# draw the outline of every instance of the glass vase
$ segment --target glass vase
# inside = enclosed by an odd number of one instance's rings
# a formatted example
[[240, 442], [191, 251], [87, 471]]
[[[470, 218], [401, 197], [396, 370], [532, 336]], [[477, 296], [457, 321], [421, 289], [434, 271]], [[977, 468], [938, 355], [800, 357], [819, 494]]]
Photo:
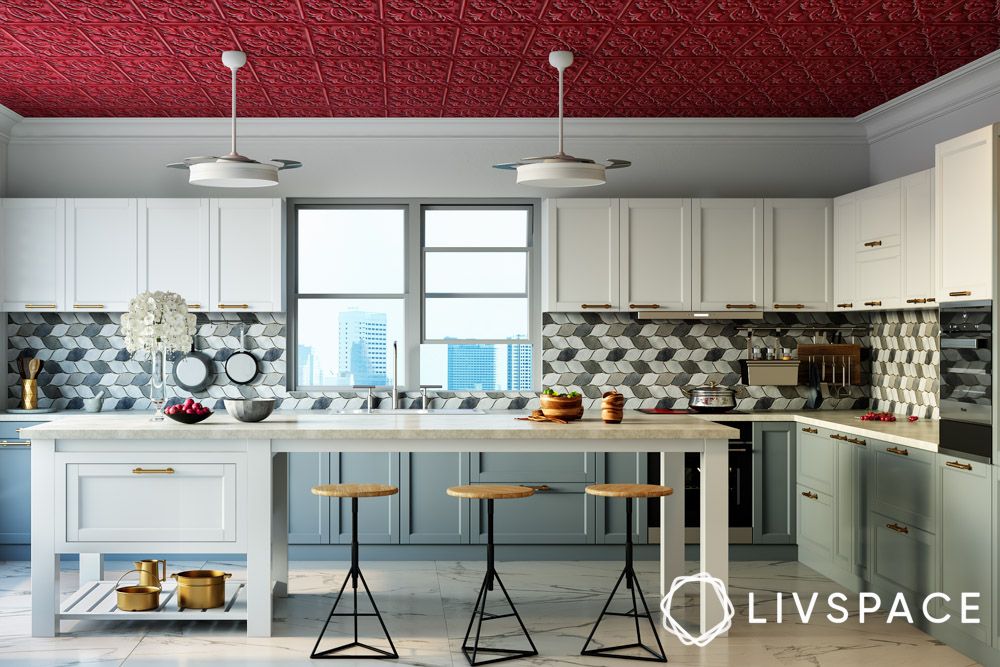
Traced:
[[153, 421], [163, 421], [164, 418], [163, 407], [166, 400], [166, 352], [164, 346], [158, 344], [151, 356], [150, 391], [150, 400], [155, 412], [151, 419]]

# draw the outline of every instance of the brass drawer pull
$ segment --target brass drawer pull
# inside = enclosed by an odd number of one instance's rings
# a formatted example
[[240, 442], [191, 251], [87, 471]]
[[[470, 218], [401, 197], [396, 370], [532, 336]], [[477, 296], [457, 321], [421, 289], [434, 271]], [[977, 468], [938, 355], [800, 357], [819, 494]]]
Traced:
[[846, 438], [847, 441], [853, 444], [861, 446], [866, 446], [867, 444], [865, 440], [864, 439], [856, 438]]
[[908, 534], [908, 527], [900, 525], [896, 523], [890, 523], [885, 525], [886, 527], [898, 533], [904, 534]]
[[973, 291], [967, 290], [961, 291], [955, 291], [949, 292], [949, 296], [953, 297], [966, 296], [971, 296]]
[[221, 309], [248, 309], [250, 305], [243, 303], [245, 304], [225, 304], [221, 303], [217, 306]]
[[801, 495], [806, 498], [814, 500], [818, 499], [818, 494], [810, 492], [801, 492]]
[[805, 308], [805, 304], [776, 304], [772, 305], [774, 309], [801, 309]]
[[190, 309], [200, 309], [201, 305], [197, 303], [190, 303], [186, 306]]
[[962, 463], [956, 460], [957, 461], [946, 461], [946, 465], [953, 468], [965, 470], [970, 471], [972, 470], [972, 464]]
[[893, 454], [904, 456], [908, 456], [909, 454], [907, 449], [899, 449], [895, 447], [890, 447], [886, 449], [886, 451]]
[[100, 310], [105, 308], [104, 304], [74, 304], [74, 309]]
[[53, 309], [57, 308], [57, 304], [25, 304], [25, 309]]
[[817, 434], [818, 433], [818, 429], [807, 427], [802, 427], [802, 432], [813, 434]]
[[929, 297], [925, 299], [925, 302], [930, 303], [936, 302], [936, 298], [934, 297]]
[[26, 440], [0, 440], [0, 447], [17, 446], [30, 447], [30, 441]]
[[542, 492], [551, 490], [550, 486], [545, 484], [537, 485], [522, 484], [521, 486], [537, 491]]
[[877, 241], [872, 241], [866, 242], [862, 245], [869, 248], [878, 247], [882, 246], [882, 241], [880, 240], [875, 240]]
[[839, 303], [841, 304], [836, 304], [838, 308], [849, 308], [853, 307], [853, 303]]
[[581, 308], [586, 309], [609, 309], [613, 306], [609, 303], [605, 303], [603, 304], [581, 304]]
[[928, 302], [928, 299], [924, 298], [912, 298], [906, 300], [906, 303], [917, 304], [923, 304]]
[[831, 434], [828, 436], [832, 439], [839, 440], [846, 440], [846, 436], [844, 436], [837, 434]]
[[158, 469], [149, 469], [138, 467], [130, 471], [134, 474], [174, 474], [175, 470], [171, 467], [164, 468]]
[[629, 308], [636, 309], [659, 309], [661, 306], [655, 303], [651, 304], [633, 304], [629, 303]]
[[726, 304], [726, 309], [737, 309], [741, 310], [754, 309], [757, 307], [753, 302], [749, 304]]
[[881, 300], [876, 300], [878, 301], [868, 301], [864, 302], [864, 305], [869, 306], [879, 306], [883, 305]]

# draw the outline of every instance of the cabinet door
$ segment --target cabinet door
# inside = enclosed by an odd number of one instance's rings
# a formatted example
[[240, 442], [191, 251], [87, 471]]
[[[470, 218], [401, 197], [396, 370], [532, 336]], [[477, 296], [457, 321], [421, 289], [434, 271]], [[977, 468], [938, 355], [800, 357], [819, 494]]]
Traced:
[[936, 538], [934, 534], [894, 518], [873, 511], [870, 516], [872, 542], [871, 549], [870, 580], [873, 589], [887, 596], [893, 596], [902, 591], [911, 602], [930, 592], [939, 590], [935, 584], [936, 578], [935, 562], [936, 554]]
[[830, 563], [833, 546], [834, 523], [834, 509], [831, 496], [806, 486], [798, 485], [796, 489], [797, 513], [797, 543], [801, 552], [808, 552], [809, 559], [822, 563]]
[[992, 299], [994, 237], [996, 224], [998, 157], [997, 125], [993, 125], [938, 144], [935, 150], [935, 204], [937, 297], [939, 302]]
[[280, 199], [212, 199], [210, 212], [211, 288], [211, 310], [240, 311], [282, 311], [282, 208]]
[[425, 453], [401, 453], [400, 464], [400, 544], [450, 544], [469, 543], [469, 513], [470, 501], [447, 496], [446, 489], [451, 486], [469, 484], [469, 453]]
[[[646, 453], [597, 453], [596, 457], [597, 463], [597, 483], [607, 483], [646, 484], [649, 458]], [[596, 497], [596, 521], [595, 534], [597, 543], [610, 544], [621, 544], [625, 543], [626, 513], [625, 499]], [[633, 503], [633, 541], [638, 544], [648, 543], [648, 506], [650, 502], [659, 502], [659, 499], [640, 499], [628, 501]]]
[[883, 442], [869, 440], [872, 451], [869, 469], [872, 488], [872, 510], [930, 532], [935, 531], [936, 519], [936, 491], [934, 467], [935, 454], [929, 452]]
[[[330, 478], [335, 483], [381, 483], [399, 486], [399, 453], [357, 452], [353, 453], [332, 453], [330, 461]], [[359, 499], [359, 521], [358, 525], [359, 539], [362, 543], [379, 544], [399, 543], [399, 494], [389, 496]], [[351, 539], [352, 523], [350, 499], [330, 499], [332, 543], [350, 544]]]
[[871, 249], [856, 253], [855, 260], [855, 307], [864, 310], [880, 310], [896, 308], [902, 306], [902, 264], [901, 247], [897, 246]]
[[[983, 642], [989, 642], [991, 624], [992, 590], [992, 472], [990, 465], [937, 454], [937, 466], [941, 495], [941, 507], [938, 517], [938, 567], [940, 591], [948, 596], [948, 600], [941, 599], [942, 611], [952, 615], [949, 625]], [[980, 624], [964, 624], [960, 622], [962, 593], [978, 593], [978, 599]]]
[[796, 483], [795, 470], [796, 463], [795, 459], [796, 423], [772, 423], [761, 422], [753, 424], [753, 544], [795, 544], [795, 505], [793, 501]]
[[621, 199], [620, 204], [620, 248], [621, 286], [620, 308], [627, 311], [651, 310], [683, 311], [691, 309], [691, 216], [689, 199]]
[[210, 310], [210, 265], [209, 256], [210, 232], [208, 199], [140, 199], [138, 203], [139, 217], [139, 290], [159, 290], [176, 292], [185, 298], [190, 310]]
[[330, 544], [330, 498], [311, 494], [312, 486], [330, 483], [330, 453], [288, 453], [288, 522], [289, 544]]
[[0, 208], [0, 222], [2, 233], [2, 271], [3, 311], [45, 310], [54, 311], [65, 310], [65, 201], [60, 199], [5, 199]]
[[857, 515], [857, 495], [859, 491], [857, 484], [858, 465], [856, 445], [837, 442], [834, 446], [835, 474], [835, 490], [833, 495], [835, 523], [834, 528], [832, 557], [834, 565], [847, 572], [853, 571], [855, 562]]
[[834, 311], [848, 311], [861, 306], [859, 301], [856, 305], [855, 276], [857, 208], [854, 193], [834, 199]]
[[859, 252], [873, 248], [883, 248], [901, 245], [902, 232], [901, 185], [898, 179], [864, 189], [855, 193], [857, 205], [857, 221], [856, 248]]
[[67, 306], [73, 310], [122, 312], [128, 309], [128, 303], [139, 291], [138, 257], [139, 253], [138, 234], [137, 199], [69, 199], [67, 203], [66, 252], [66, 276]]
[[922, 308], [936, 308], [935, 267], [935, 241], [933, 203], [933, 169], [930, 169], [902, 178], [903, 234], [903, 300], [907, 307]]
[[619, 206], [617, 200], [605, 199], [551, 199], [546, 201], [543, 225], [547, 247], [544, 256], [543, 274], [545, 302], [542, 309], [551, 312], [578, 312], [582, 310], [618, 310], [620, 306], [619, 268], [620, 264]]
[[764, 204], [764, 275], [765, 309], [829, 311], [833, 306], [833, 207], [830, 199], [765, 199]]
[[25, 545], [30, 543], [30, 447], [23, 445], [9, 445], [0, 447], [0, 544], [10, 544]]
[[[585, 493], [586, 483], [551, 483], [528, 498], [495, 501], [494, 535], [496, 543], [515, 544], [595, 544], [595, 504], [594, 497]], [[471, 525], [474, 542], [487, 543], [487, 501], [478, 501], [471, 506]]]
[[692, 204], [692, 300], [694, 310], [727, 311], [762, 310], [764, 305], [764, 242], [763, 201], [759, 199], [693, 199]]
[[796, 482], [827, 494], [832, 494], [834, 486], [834, 460], [833, 441], [827, 433], [812, 427], [800, 427], [801, 430], [797, 433]]

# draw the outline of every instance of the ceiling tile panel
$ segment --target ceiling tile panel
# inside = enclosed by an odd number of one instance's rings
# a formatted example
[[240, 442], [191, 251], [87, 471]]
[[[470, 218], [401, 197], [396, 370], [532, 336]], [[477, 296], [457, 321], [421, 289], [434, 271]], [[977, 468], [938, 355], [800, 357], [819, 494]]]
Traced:
[[578, 58], [567, 74], [566, 114], [575, 117], [817, 116], [857, 114], [1000, 48], [1000, 1], [991, 0], [0, 0], [0, 103], [30, 116], [223, 116], [228, 113], [230, 73], [218, 60], [223, 49], [246, 50], [250, 64], [240, 72], [240, 114], [265, 116], [550, 117], [556, 113], [556, 76], [547, 61], [550, 50], [571, 49]]

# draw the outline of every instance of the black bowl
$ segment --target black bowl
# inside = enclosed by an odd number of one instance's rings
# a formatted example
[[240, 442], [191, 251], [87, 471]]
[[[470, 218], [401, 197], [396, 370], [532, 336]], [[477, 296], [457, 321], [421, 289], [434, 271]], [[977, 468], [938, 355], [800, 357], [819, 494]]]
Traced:
[[189, 414], [184, 412], [173, 414], [169, 414], [163, 413], [169, 418], [177, 422], [190, 425], [191, 424], [195, 424], [205, 420], [213, 414], [215, 414], [210, 410], [207, 414]]

